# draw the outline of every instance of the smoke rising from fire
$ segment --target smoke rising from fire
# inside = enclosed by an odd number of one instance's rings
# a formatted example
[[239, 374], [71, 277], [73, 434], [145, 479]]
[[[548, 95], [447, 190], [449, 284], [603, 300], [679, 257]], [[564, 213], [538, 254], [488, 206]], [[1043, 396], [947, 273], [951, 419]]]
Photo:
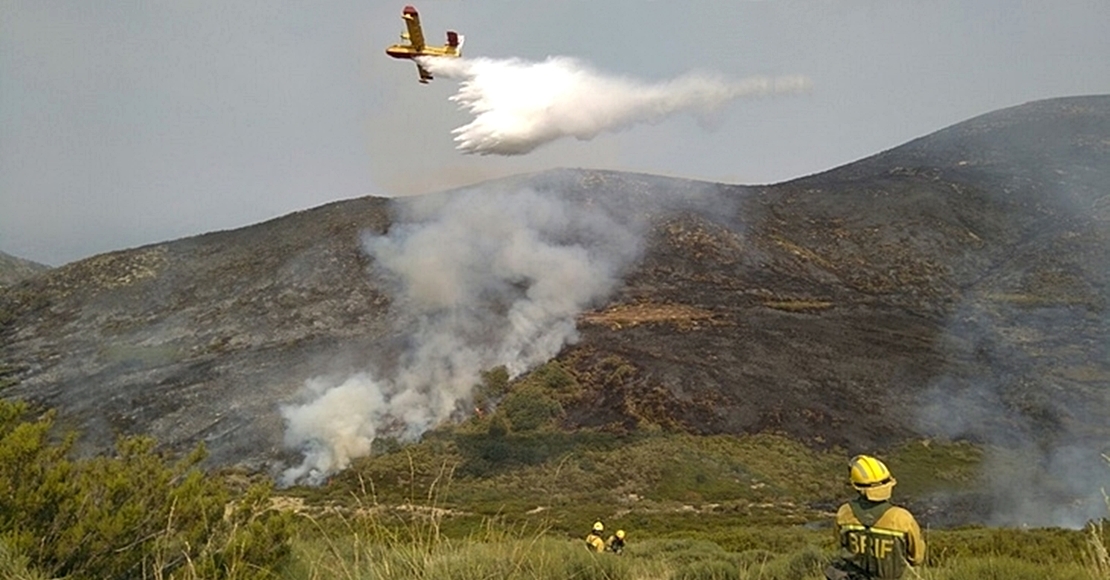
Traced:
[[351, 459], [369, 454], [372, 441], [384, 432], [411, 439], [466, 407], [481, 371], [504, 364], [514, 376], [553, 357], [566, 344], [576, 340], [575, 315], [608, 296], [620, 279], [620, 273], [641, 253], [640, 215], [601, 198], [589, 204], [569, 203], [559, 192], [487, 186], [449, 194], [395, 200], [399, 214], [387, 235], [366, 237], [362, 246], [373, 261], [372, 273], [388, 290], [402, 348], [393, 365], [373, 374], [367, 372], [339, 378], [320, 377], [307, 382], [305, 403], [282, 409], [287, 425], [285, 444], [305, 452], [304, 462], [284, 472], [283, 483], [317, 483], [331, 473], [346, 467]]
[[458, 149], [466, 153], [484, 155], [523, 155], [549, 142], [565, 137], [589, 140], [601, 133], [618, 131], [639, 123], [654, 123], [681, 111], [705, 116], [730, 100], [747, 96], [794, 93], [808, 89], [809, 81], [801, 76], [760, 77], [732, 80], [713, 75], [689, 74], [664, 82], [650, 83], [602, 74], [572, 58], [551, 57], [540, 63], [518, 59], [422, 59], [420, 63], [436, 75], [461, 80], [459, 91], [449, 99], [474, 116], [472, 121], [453, 130]]

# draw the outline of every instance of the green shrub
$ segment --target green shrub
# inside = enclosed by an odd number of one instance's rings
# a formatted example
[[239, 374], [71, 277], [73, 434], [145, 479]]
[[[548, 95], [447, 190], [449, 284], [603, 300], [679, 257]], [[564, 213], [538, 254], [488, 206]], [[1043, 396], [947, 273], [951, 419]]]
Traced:
[[537, 368], [529, 375], [527, 380], [539, 386], [544, 389], [560, 395], [574, 395], [578, 393], [579, 387], [573, 375], [557, 362], [551, 361]]
[[507, 368], [503, 366], [499, 366], [495, 368], [487, 371], [480, 372], [481, 382], [473, 388], [474, 396], [474, 405], [480, 409], [485, 409], [493, 403], [502, 399], [509, 390], [509, 374]]
[[47, 580], [46, 576], [31, 567], [29, 558], [18, 553], [14, 550], [8, 547], [7, 543], [2, 539], [0, 539], [0, 578], [7, 580]]
[[269, 485], [253, 486], [234, 509], [228, 510], [231, 495], [222, 480], [208, 476], [197, 467], [206, 455], [203, 446], [176, 462], [156, 452], [154, 441], [145, 437], [120, 438], [114, 455], [72, 461], [68, 455], [75, 439], [72, 433], [59, 440], [52, 439], [53, 411], [29, 421], [26, 404], [0, 401], [0, 488], [8, 492], [0, 495], [0, 542], [29, 561], [31, 566], [52, 576], [103, 580], [145, 577], [263, 578], [287, 556], [291, 516], [269, 509]]
[[502, 413], [498, 413], [490, 418], [487, 430], [488, 435], [493, 438], [504, 438], [510, 431], [510, 424], [507, 418]]
[[512, 391], [501, 404], [498, 413], [503, 413], [508, 420], [513, 430], [519, 432], [533, 431], [547, 424], [562, 413], [562, 408], [559, 403], [536, 388], [525, 388]]

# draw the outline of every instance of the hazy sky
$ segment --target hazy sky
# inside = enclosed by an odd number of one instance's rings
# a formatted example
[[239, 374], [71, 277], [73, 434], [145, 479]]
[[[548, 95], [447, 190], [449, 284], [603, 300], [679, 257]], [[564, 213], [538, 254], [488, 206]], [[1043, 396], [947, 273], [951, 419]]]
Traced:
[[748, 184], [784, 181], [859, 159], [981, 113], [1041, 98], [1110, 92], [1110, 3], [1105, 0], [896, 1], [580, 0], [533, 2], [518, 0], [440, 0], [417, 3], [428, 39], [439, 43], [448, 27], [466, 35], [465, 55], [539, 60], [551, 55], [573, 56], [606, 73], [657, 82], [691, 71], [717, 72], [734, 78], [803, 74], [813, 82], [808, 94], [741, 99], [724, 106], [709, 125], [684, 115], [587, 141], [563, 140], [516, 158], [466, 156], [455, 151], [450, 130], [470, 120], [449, 100], [457, 84], [444, 78], [422, 87], [411, 64], [387, 58], [383, 48], [399, 39], [403, 1], [335, 0], [331, 2], [240, 0], [0, 0], [0, 251], [55, 266], [93, 254], [246, 225], [329, 202], [368, 194], [392, 196], [439, 190], [509, 174], [563, 166], [617, 169]]

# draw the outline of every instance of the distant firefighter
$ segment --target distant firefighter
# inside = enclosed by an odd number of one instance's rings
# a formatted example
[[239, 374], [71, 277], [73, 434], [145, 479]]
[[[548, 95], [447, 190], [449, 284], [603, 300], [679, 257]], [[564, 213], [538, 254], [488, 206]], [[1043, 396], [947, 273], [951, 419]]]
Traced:
[[836, 516], [837, 540], [842, 549], [841, 558], [825, 570], [825, 576], [830, 580], [895, 580], [901, 578], [911, 565], [921, 565], [925, 558], [925, 543], [918, 524], [910, 512], [889, 502], [896, 481], [883, 461], [867, 455], [858, 455], [849, 462], [851, 484], [860, 494], [841, 506]]
[[602, 535], [604, 531], [604, 525], [600, 520], [594, 523], [590, 532], [586, 537], [586, 546], [589, 550], [600, 553], [605, 551], [606, 547], [606, 543]]
[[606, 550], [616, 554], [622, 554], [625, 546], [625, 540], [626, 534], [623, 529], [618, 529], [615, 534], [610, 536], [606, 541], [605, 548]]

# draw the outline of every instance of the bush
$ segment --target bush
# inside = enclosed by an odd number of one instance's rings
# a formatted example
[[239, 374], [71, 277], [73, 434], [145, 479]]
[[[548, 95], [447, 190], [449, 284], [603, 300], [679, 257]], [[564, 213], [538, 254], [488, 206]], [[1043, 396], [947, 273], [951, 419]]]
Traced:
[[9, 548], [6, 543], [0, 538], [0, 578], [7, 580], [46, 580], [46, 576], [31, 568], [29, 558], [19, 554]]
[[533, 388], [524, 388], [510, 393], [501, 404], [499, 413], [504, 413], [514, 431], [520, 432], [533, 431], [545, 425], [562, 413], [562, 406], [539, 389]]
[[291, 529], [290, 516], [269, 509], [269, 485], [253, 486], [235, 508], [228, 510], [231, 495], [222, 481], [208, 476], [197, 467], [206, 455], [203, 446], [176, 462], [156, 452], [154, 440], [143, 437], [121, 438], [113, 455], [71, 461], [68, 456], [76, 437], [70, 434], [59, 440], [52, 439], [53, 411], [29, 421], [26, 404], [0, 401], [0, 489], [8, 491], [0, 496], [0, 542], [29, 561], [31, 566], [53, 577], [108, 579], [146, 577], [262, 578], [287, 555]]
[[493, 403], [500, 400], [509, 390], [509, 374], [507, 368], [503, 366], [499, 366], [495, 368], [487, 371], [480, 372], [481, 382], [474, 389], [474, 403], [477, 409], [485, 409]]

